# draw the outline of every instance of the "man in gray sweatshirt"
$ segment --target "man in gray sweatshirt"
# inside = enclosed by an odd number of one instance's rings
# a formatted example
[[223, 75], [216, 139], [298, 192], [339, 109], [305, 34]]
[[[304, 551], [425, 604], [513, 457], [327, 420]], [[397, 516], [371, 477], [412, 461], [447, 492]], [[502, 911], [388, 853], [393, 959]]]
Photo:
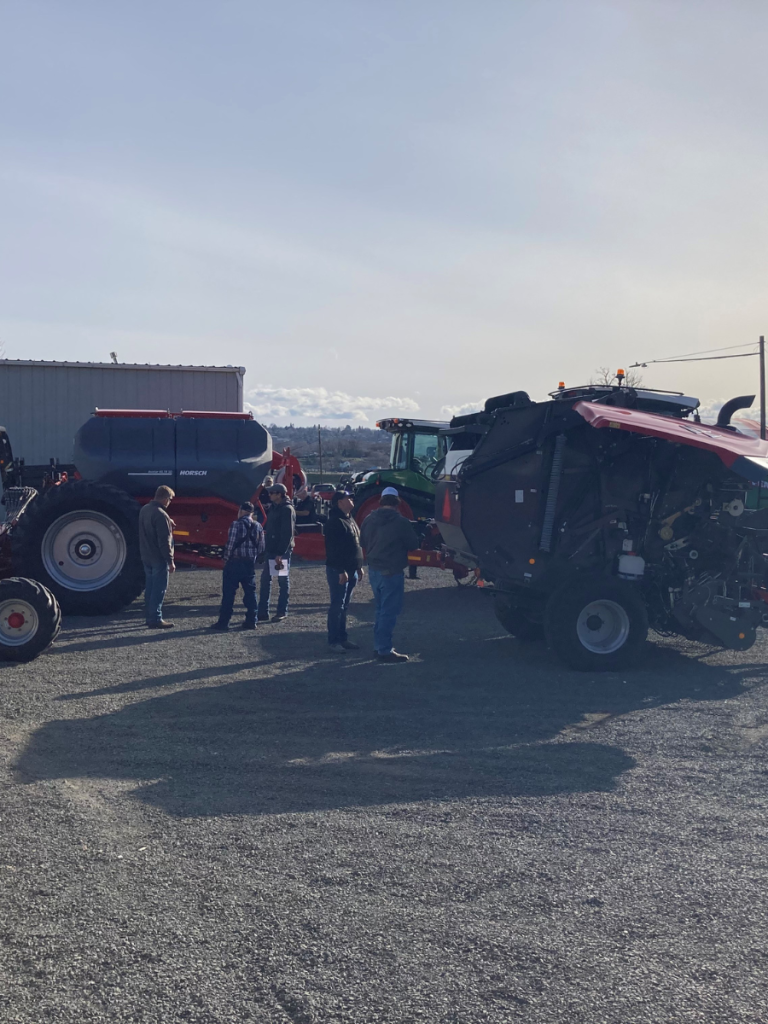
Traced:
[[398, 512], [399, 496], [396, 488], [386, 487], [382, 492], [379, 508], [372, 512], [363, 522], [361, 530], [361, 544], [366, 553], [369, 570], [368, 574], [375, 601], [374, 645], [379, 660], [387, 662], [403, 662], [408, 660], [408, 656], [395, 651], [393, 645], [393, 633], [398, 616], [402, 609], [404, 592], [404, 569], [408, 564], [408, 552], [419, 547], [419, 539], [410, 522]]
[[162, 606], [169, 580], [169, 573], [175, 572], [173, 530], [173, 523], [166, 511], [176, 493], [169, 487], [163, 485], [157, 488], [154, 499], [142, 507], [139, 517], [139, 541], [141, 558], [144, 565], [146, 581], [145, 598], [146, 624], [148, 628], [169, 629], [173, 624], [162, 619]]

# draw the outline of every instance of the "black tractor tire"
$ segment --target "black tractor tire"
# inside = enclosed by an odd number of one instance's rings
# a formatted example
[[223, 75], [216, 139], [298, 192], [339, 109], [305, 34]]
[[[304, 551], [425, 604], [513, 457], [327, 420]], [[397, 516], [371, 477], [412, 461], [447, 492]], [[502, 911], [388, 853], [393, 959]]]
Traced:
[[648, 629], [647, 611], [641, 594], [632, 583], [605, 576], [590, 576], [573, 581], [553, 593], [547, 603], [544, 616], [544, 629], [547, 642], [561, 660], [574, 669], [592, 672], [618, 670], [637, 662], [643, 651]]
[[11, 536], [14, 564], [17, 571], [40, 581], [54, 593], [65, 615], [103, 615], [112, 613], [130, 604], [144, 589], [144, 574], [139, 552], [138, 529], [139, 504], [126, 493], [110, 485], [78, 481], [50, 488], [34, 499], [21, 517]]
[[543, 629], [541, 622], [531, 617], [530, 609], [526, 608], [507, 594], [495, 594], [494, 599], [494, 610], [499, 623], [512, 635], [522, 642], [534, 642], [543, 638]]
[[13, 577], [0, 581], [0, 661], [27, 662], [35, 658], [54, 642], [61, 629], [61, 609], [53, 593], [41, 584], [29, 579]]

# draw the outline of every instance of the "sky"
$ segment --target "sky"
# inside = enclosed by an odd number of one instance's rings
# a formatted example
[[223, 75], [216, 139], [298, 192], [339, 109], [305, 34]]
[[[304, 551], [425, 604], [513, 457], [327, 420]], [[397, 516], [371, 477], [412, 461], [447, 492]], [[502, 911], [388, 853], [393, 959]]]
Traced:
[[[371, 425], [382, 414], [448, 417], [493, 395], [523, 388], [539, 400], [558, 385], [587, 382], [596, 369], [751, 341], [768, 332], [768, 6], [760, 0], [425, 0], [152, 0], [2, 0], [3, 59], [0, 63], [0, 342], [7, 358], [107, 361], [112, 350], [124, 362], [243, 365], [248, 404], [267, 422]], [[757, 388], [756, 359], [644, 368], [644, 384], [698, 395], [707, 406]]]

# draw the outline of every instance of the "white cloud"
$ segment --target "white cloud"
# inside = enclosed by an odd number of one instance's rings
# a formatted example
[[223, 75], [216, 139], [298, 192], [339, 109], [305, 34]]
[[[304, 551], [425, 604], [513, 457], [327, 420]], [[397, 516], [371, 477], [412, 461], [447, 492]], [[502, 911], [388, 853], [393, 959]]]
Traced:
[[485, 400], [478, 400], [455, 406], [447, 405], [441, 407], [441, 416], [447, 418], [451, 418], [455, 416], [465, 415], [483, 410]]
[[[740, 410], [732, 417], [731, 423], [740, 431], [751, 436], [759, 437], [759, 402], [753, 402], [752, 408]], [[716, 424], [718, 412], [725, 403], [725, 399], [709, 399], [700, 405], [698, 412], [703, 423]]]
[[389, 396], [380, 398], [363, 396], [353, 396], [341, 391], [330, 391], [325, 388], [281, 388], [268, 385], [249, 390], [244, 408], [252, 411], [255, 417], [263, 421], [286, 423], [298, 420], [308, 420], [313, 423], [318, 421], [335, 420], [357, 423], [363, 425], [382, 416], [394, 414], [411, 415], [419, 411], [419, 404], [411, 398]]

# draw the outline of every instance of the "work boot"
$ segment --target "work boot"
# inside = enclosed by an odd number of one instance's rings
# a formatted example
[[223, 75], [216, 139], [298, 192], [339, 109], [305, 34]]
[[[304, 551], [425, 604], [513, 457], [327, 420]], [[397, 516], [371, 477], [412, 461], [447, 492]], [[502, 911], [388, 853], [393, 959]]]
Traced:
[[342, 646], [344, 650], [348, 651], [353, 650], [358, 650], [360, 649], [359, 645], [355, 644], [356, 643], [346, 640], [341, 642], [341, 646]]
[[228, 631], [228, 623], [224, 623], [220, 621], [213, 623], [209, 628], [215, 631]]
[[274, 623], [281, 621], [287, 617], [287, 613], [279, 613], [274, 615], [270, 621]]
[[167, 629], [174, 628], [174, 623], [164, 620], [160, 620], [159, 622], [153, 623], [148, 623], [146, 627], [153, 629]]
[[255, 621], [245, 620], [241, 625], [241, 630], [255, 630], [257, 627]]
[[268, 622], [270, 621], [269, 616], [268, 614], [264, 615], [258, 615], [257, 620], [257, 622]]
[[377, 657], [379, 661], [383, 662], [392, 663], [406, 662], [410, 659], [407, 655], [399, 653], [393, 650], [385, 654], [378, 654]]
[[340, 643], [335, 644], [329, 644], [329, 651], [336, 653], [346, 653], [346, 647]]

